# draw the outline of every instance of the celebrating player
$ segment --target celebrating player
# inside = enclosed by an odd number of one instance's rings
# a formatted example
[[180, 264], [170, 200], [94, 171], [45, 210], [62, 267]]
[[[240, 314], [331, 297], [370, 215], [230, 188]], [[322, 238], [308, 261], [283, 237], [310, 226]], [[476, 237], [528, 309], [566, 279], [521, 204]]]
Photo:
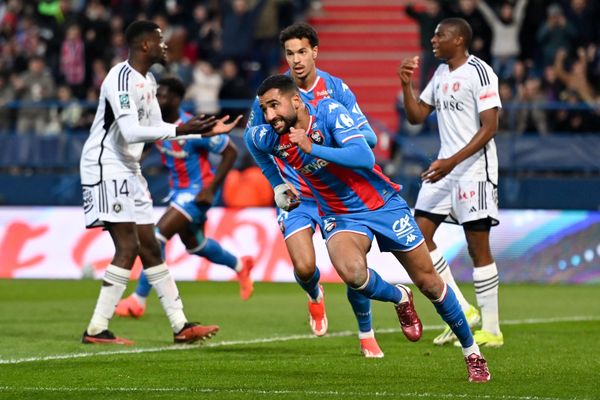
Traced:
[[140, 256], [149, 282], [156, 290], [171, 325], [176, 343], [190, 343], [212, 337], [220, 328], [214, 325], [204, 326], [189, 322], [183, 311], [183, 305], [175, 282], [162, 258], [160, 248], [154, 234], [152, 201], [149, 194], [146, 181], [141, 174], [139, 161], [145, 142], [171, 138], [178, 135], [206, 132], [208, 136], [227, 132], [234, 127], [213, 118], [194, 117], [180, 126], [163, 122], [156, 96], [156, 82], [149, 70], [153, 63], [166, 63], [166, 48], [160, 28], [154, 22], [139, 20], [129, 25], [125, 33], [129, 51], [128, 60], [117, 64], [110, 70], [101, 87], [98, 109], [88, 138], [82, 151], [80, 167], [86, 228], [104, 227], [110, 234], [115, 247], [115, 253], [110, 265], [106, 269], [101, 289], [92, 318], [82, 338], [83, 343], [134, 344], [129, 340], [115, 336], [108, 328], [116, 306], [126, 287], [135, 258]]
[[[498, 88], [498, 78], [492, 69], [480, 59], [468, 54], [472, 33], [469, 24], [463, 19], [451, 18], [440, 21], [431, 40], [435, 56], [447, 62], [440, 65], [418, 100], [412, 90], [412, 77], [419, 64], [418, 57], [404, 59], [398, 71], [404, 94], [404, 102], [408, 118], [411, 123], [422, 123], [432, 111], [436, 109], [441, 141], [439, 156], [422, 175], [423, 183], [415, 207], [415, 219], [424, 236], [435, 267], [446, 283], [452, 287], [471, 326], [479, 322], [480, 316], [476, 308], [469, 304], [456, 284], [448, 264], [432, 238], [442, 221], [462, 224], [471, 258], [474, 264], [473, 277], [477, 302], [481, 310], [482, 329], [473, 334], [478, 345], [498, 347], [503, 345], [503, 336], [499, 326], [498, 305], [498, 272], [490, 249], [489, 236], [491, 227], [498, 224], [497, 186], [498, 180], [498, 163], [494, 138], [498, 124], [498, 111], [501, 106]], [[457, 340], [449, 326], [444, 331], [434, 339], [434, 343], [441, 345]]]
[[[204, 237], [204, 227], [206, 220], [206, 213], [213, 203], [215, 195], [224, 181], [227, 174], [231, 169], [237, 156], [237, 149], [226, 134], [209, 138], [191, 139], [183, 141], [156, 141], [155, 145], [161, 155], [162, 162], [169, 170], [169, 184], [171, 189], [169, 206], [157, 224], [156, 234], [164, 254], [166, 243], [177, 233], [189, 253], [207, 258], [211, 262], [224, 265], [236, 271], [240, 286], [240, 297], [244, 300], [249, 299], [253, 291], [253, 283], [250, 276], [254, 263], [251, 257], [238, 258], [223, 248], [213, 239]], [[165, 121], [179, 126], [192, 117], [179, 109], [185, 94], [185, 88], [182, 82], [175, 78], [165, 78], [158, 82], [157, 99]], [[118, 316], [139, 318], [145, 313], [146, 300], [152, 288], [146, 276], [142, 271], [135, 291], [132, 295], [120, 301], [115, 311]], [[214, 173], [209, 161], [209, 153], [222, 155], [221, 161]], [[242, 116], [232, 123], [237, 123]]]
[[[278, 219], [293, 266], [295, 279], [308, 295], [309, 322], [312, 332], [319, 337], [325, 335], [328, 328], [323, 289], [319, 283], [320, 273], [316, 263], [316, 257], [312, 239], [317, 225], [321, 224], [316, 203], [314, 198], [295, 170], [285, 163], [266, 160], [263, 166], [269, 165], [270, 172], [266, 173], [266, 177], [283, 175], [286, 183], [270, 179], [276, 193], [276, 200], [281, 198], [287, 190], [296, 190], [302, 202], [293, 204], [278, 202]], [[309, 24], [298, 23], [285, 28], [280, 35], [280, 43], [284, 50], [289, 69], [289, 74], [295, 81], [303, 100], [315, 105], [324, 98], [335, 98], [351, 111], [351, 116], [371, 147], [375, 146], [377, 138], [357, 103], [356, 98], [350, 89], [342, 80], [316, 68], [319, 41], [317, 33]], [[360, 348], [365, 357], [380, 358], [384, 356], [375, 338], [372, 326], [370, 300], [348, 287], [347, 296], [358, 322]], [[252, 127], [266, 123], [257, 98], [254, 103], [245, 134], [246, 136]]]
[[[244, 139], [261, 166], [268, 157], [277, 157], [299, 172], [303, 180], [315, 195], [322, 217], [328, 252], [336, 271], [349, 287], [368, 298], [393, 303], [404, 334], [411, 341], [419, 340], [422, 334], [421, 322], [415, 310], [410, 289], [403, 285], [392, 285], [382, 279], [374, 270], [367, 267], [366, 255], [375, 236], [381, 251], [391, 252], [404, 267], [413, 281], [425, 296], [430, 299], [445, 322], [449, 324], [460, 341], [467, 365], [469, 381], [483, 382], [491, 379], [487, 364], [474, 340], [465, 316], [451, 287], [447, 286], [435, 271], [422, 235], [413, 219], [409, 208], [398, 192], [400, 188], [381, 173], [375, 166], [374, 157], [361, 133], [355, 126], [354, 121], [342, 104], [332, 99], [324, 99], [315, 106], [303, 102], [293, 80], [286, 75], [276, 75], [266, 79], [258, 89], [259, 103], [268, 124], [254, 127]], [[295, 195], [289, 191], [285, 194], [295, 201]]]

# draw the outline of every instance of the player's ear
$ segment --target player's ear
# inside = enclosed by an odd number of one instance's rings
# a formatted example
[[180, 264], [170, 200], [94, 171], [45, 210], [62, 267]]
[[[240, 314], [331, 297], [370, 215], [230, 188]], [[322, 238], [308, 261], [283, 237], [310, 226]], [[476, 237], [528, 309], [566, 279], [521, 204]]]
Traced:
[[313, 47], [313, 53], [312, 57], [314, 61], [317, 58], [318, 54], [318, 50], [319, 50], [318, 46], [314, 46], [316, 47]]

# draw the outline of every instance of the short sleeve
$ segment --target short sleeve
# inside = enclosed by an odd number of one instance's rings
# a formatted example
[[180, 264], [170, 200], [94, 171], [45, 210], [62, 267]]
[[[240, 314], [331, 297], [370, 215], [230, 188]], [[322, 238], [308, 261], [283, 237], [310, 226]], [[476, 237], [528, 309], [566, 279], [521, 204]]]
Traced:
[[486, 68], [486, 74], [482, 76], [485, 79], [475, 79], [475, 86], [474, 93], [476, 97], [477, 109], [479, 113], [496, 107], [500, 108], [502, 107], [499, 94], [498, 81], [498, 77], [490, 68]]
[[137, 106], [135, 102], [135, 84], [131, 80], [133, 72], [130, 68], [125, 65], [117, 73], [111, 74], [110, 79], [106, 79], [103, 84], [106, 98], [111, 106], [116, 120], [117, 119], [122, 116], [132, 114], [137, 116]]

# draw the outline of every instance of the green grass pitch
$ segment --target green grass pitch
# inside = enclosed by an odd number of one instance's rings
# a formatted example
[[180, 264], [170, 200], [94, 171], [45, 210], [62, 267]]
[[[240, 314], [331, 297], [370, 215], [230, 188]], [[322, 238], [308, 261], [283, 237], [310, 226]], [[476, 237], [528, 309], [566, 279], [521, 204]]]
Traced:
[[[146, 315], [138, 320], [114, 318], [110, 328], [117, 334], [136, 341], [135, 347], [82, 345], [80, 339], [91, 315], [100, 286], [99, 281], [2, 280], [0, 284], [0, 399], [367, 399], [491, 399], [524, 400], [600, 399], [600, 285], [576, 286], [502, 285], [500, 289], [501, 314], [505, 345], [498, 349], [483, 349], [490, 366], [492, 381], [485, 384], [467, 383], [465, 365], [459, 348], [434, 346], [431, 339], [440, 332], [441, 322], [432, 305], [420, 294], [415, 294], [416, 305], [425, 326], [424, 336], [418, 343], [410, 343], [401, 335], [392, 305], [374, 302], [373, 317], [379, 343], [385, 353], [384, 359], [365, 359], [359, 353], [355, 322], [345, 296], [344, 285], [325, 284], [329, 331], [326, 337], [314, 338], [309, 333], [305, 295], [297, 285], [257, 283], [253, 298], [246, 302], [239, 300], [237, 282], [179, 282], [188, 319], [221, 326], [220, 334], [203, 345], [174, 346], [169, 325], [155, 296], [151, 298]], [[472, 285], [464, 285], [467, 298], [474, 299]]]

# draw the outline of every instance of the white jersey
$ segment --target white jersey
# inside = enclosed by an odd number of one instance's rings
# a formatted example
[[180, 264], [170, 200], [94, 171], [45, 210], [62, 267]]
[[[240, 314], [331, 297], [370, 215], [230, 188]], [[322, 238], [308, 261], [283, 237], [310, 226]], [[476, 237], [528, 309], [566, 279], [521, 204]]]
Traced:
[[[144, 76], [130, 66], [128, 62], [124, 61], [112, 67], [101, 86], [98, 107], [90, 134], [83, 147], [80, 165], [80, 169], [82, 185], [95, 185], [106, 179], [141, 174], [140, 160], [145, 142], [175, 137], [175, 125], [163, 122], [159, 105], [156, 96], [157, 85], [154, 76], [149, 72]], [[128, 123], [125, 133], [119, 126], [117, 121], [121, 118], [131, 118], [132, 125]]]
[[[481, 127], [479, 114], [484, 111], [496, 107], [501, 108], [498, 87], [498, 78], [490, 66], [480, 59], [471, 55], [463, 65], [451, 72], [447, 64], [441, 64], [436, 70], [432, 78], [419, 98], [424, 102], [436, 108], [438, 127], [440, 134], [441, 146], [438, 158], [444, 159], [450, 157], [466, 146]], [[498, 181], [498, 164], [495, 141], [492, 139], [479, 151], [456, 166], [447, 177], [451, 179], [482, 181], [490, 181], [496, 185]]]

